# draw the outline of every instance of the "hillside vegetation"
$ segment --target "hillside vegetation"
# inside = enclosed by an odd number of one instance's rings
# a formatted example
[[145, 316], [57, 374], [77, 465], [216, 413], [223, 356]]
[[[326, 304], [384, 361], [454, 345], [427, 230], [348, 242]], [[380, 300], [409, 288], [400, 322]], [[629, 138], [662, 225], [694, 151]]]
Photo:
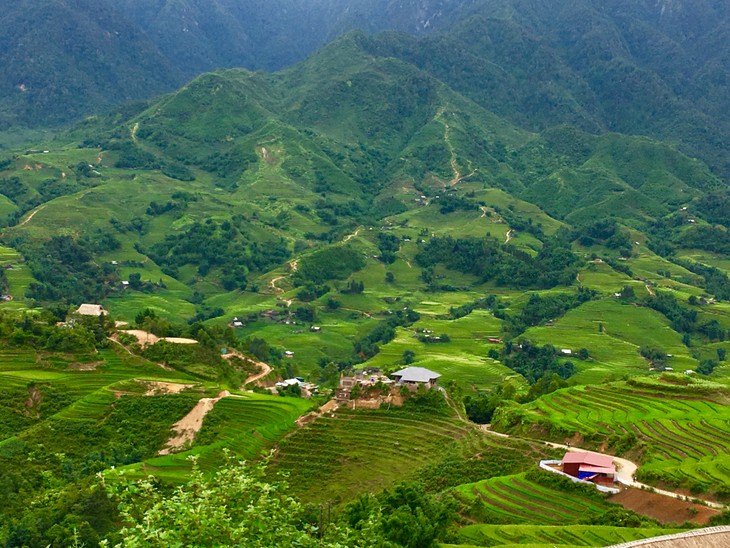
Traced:
[[[512, 543], [601, 546], [727, 520], [720, 510], [673, 498], [660, 522], [622, 507], [615, 500], [537, 469], [539, 459], [560, 459], [564, 449], [543, 443], [570, 444], [626, 457], [640, 465], [635, 477], [648, 485], [718, 505], [729, 500], [728, 353], [730, 346], [728, 195], [722, 143], [724, 110], [698, 89], [696, 70], [682, 73], [672, 52], [707, 71], [723, 59], [694, 47], [701, 37], [722, 32], [723, 3], [707, 3], [695, 35], [678, 20], [685, 3], [672, 3], [660, 17], [651, 1], [622, 12], [617, 4], [585, 2], [547, 14], [539, 2], [440, 3], [439, 32], [422, 36], [345, 34], [298, 64], [272, 74], [228, 67], [198, 76], [173, 93], [86, 119], [47, 142], [0, 152], [0, 500], [0, 541], [9, 547], [129, 542], [174, 527], [186, 544], [199, 542], [195, 534], [157, 510], [208, 494], [233, 513], [246, 510], [225, 500], [243, 500], [273, 520], [286, 515], [281, 533], [306, 545], [341, 542], [359, 546], [490, 546]], [[367, 367], [388, 374], [410, 365], [437, 371], [441, 390], [409, 392], [381, 383], [333, 411], [328, 403], [342, 376]], [[184, 54], [171, 39], [174, 19], [205, 7], [184, 2], [158, 4], [170, 20], [154, 21], [157, 7], [121, 2], [160, 39], [144, 58], [155, 63], [156, 50]], [[224, 54], [226, 40], [244, 31], [231, 18], [215, 51], [205, 48], [211, 29], [196, 27], [193, 67]], [[394, 2], [372, 24], [409, 27]], [[309, 399], [299, 386], [277, 389], [274, 382], [295, 377], [319, 386]], [[82, 303], [103, 305], [109, 315], [86, 317], [75, 312]], [[591, 26], [592, 35], [556, 33], [570, 21]], [[84, 18], [78, 18], [88, 37], [115, 41]], [[241, 486], [251, 485], [273, 496], [239, 499]], [[355, 20], [383, 5], [370, 2], [340, 22]], [[375, 398], [388, 395], [390, 403], [372, 410]], [[234, 3], [219, 2], [223, 18]], [[163, 90], [169, 73], [156, 72]], [[652, 38], [639, 48], [638, 35]]]

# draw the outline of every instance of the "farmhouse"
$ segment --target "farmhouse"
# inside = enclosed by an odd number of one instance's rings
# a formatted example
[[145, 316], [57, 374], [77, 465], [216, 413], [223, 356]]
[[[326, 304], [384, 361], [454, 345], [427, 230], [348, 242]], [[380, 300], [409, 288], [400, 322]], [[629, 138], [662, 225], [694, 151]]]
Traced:
[[564, 473], [579, 479], [603, 485], [614, 485], [616, 470], [611, 456], [588, 452], [569, 452], [564, 455], [562, 462], [562, 468]]
[[108, 313], [101, 305], [93, 304], [81, 304], [75, 312], [80, 315], [93, 316], [100, 316], [105, 315]]
[[419, 367], [409, 367], [391, 374], [397, 384], [404, 385], [414, 388], [420, 386], [427, 388], [435, 387], [438, 379], [441, 375], [425, 368]]
[[336, 401], [342, 402], [349, 401], [351, 397], [352, 390], [357, 386], [364, 390], [381, 383], [385, 385], [392, 384], [394, 381], [381, 374], [379, 369], [375, 368], [367, 368], [361, 371], [356, 371], [353, 376], [349, 376], [341, 375], [340, 382], [338, 387], [335, 392]]

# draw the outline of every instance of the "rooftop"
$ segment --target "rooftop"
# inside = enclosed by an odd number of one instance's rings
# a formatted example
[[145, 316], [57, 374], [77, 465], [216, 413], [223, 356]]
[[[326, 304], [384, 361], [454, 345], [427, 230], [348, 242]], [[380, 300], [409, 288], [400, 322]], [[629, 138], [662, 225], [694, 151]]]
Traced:
[[721, 526], [695, 530], [682, 533], [662, 536], [614, 545], [610, 548], [705, 548], [709, 546], [716, 547], [730, 546], [730, 527], [726, 526]]
[[597, 467], [606, 468], [613, 468], [613, 457], [606, 455], [584, 451], [568, 451], [564, 456], [562, 461], [563, 463], [580, 464]]
[[108, 312], [100, 305], [94, 304], [81, 304], [76, 312], [81, 315], [99, 316], [104, 315]]
[[420, 367], [409, 367], [391, 374], [392, 377], [399, 377], [400, 382], [421, 382], [426, 383], [439, 378], [441, 375], [433, 371]]

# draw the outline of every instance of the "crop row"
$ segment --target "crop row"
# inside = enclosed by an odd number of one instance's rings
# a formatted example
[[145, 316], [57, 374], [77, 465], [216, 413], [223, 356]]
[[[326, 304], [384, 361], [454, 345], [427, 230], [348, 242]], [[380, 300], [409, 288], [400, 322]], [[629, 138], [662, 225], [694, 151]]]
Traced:
[[699, 459], [704, 457], [727, 453], [730, 449], [730, 434], [727, 430], [730, 411], [724, 406], [710, 402], [692, 399], [670, 398], [660, 395], [642, 393], [638, 394], [630, 390], [614, 387], [591, 387], [584, 389], [565, 390], [546, 396], [534, 404], [535, 410], [556, 424], [569, 429], [586, 433], [597, 433], [605, 435], [622, 434], [630, 431], [653, 447], [655, 457], [661, 460], [675, 461], [690, 458]]
[[554, 524], [576, 523], [586, 517], [603, 513], [606, 509], [603, 505], [576, 495], [550, 489], [526, 480], [523, 475], [500, 477], [458, 487], [456, 491], [467, 499], [478, 497], [490, 511], [514, 521], [525, 523]]
[[465, 430], [455, 421], [428, 416], [419, 420], [414, 416], [407, 416], [378, 412], [339, 412], [333, 417], [321, 417], [310, 425], [295, 432], [280, 443], [275, 462], [276, 469], [289, 472], [292, 486], [311, 500], [324, 492], [322, 498], [336, 496], [349, 497], [359, 490], [369, 489], [414, 474], [419, 468], [454, 451], [455, 441], [465, 436]]

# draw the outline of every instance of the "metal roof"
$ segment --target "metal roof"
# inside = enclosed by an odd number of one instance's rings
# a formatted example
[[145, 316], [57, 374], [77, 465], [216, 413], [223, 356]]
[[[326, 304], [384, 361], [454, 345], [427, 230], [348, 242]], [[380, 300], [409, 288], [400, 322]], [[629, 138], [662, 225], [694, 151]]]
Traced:
[[568, 463], [575, 463], [608, 468], [613, 466], [613, 458], [608, 455], [604, 455], [596, 453], [581, 451], [568, 451], [563, 458], [563, 464]]
[[427, 383], [440, 377], [441, 375], [425, 368], [419, 367], [409, 367], [391, 374], [392, 377], [399, 377], [398, 381], [405, 382], [418, 382]]

